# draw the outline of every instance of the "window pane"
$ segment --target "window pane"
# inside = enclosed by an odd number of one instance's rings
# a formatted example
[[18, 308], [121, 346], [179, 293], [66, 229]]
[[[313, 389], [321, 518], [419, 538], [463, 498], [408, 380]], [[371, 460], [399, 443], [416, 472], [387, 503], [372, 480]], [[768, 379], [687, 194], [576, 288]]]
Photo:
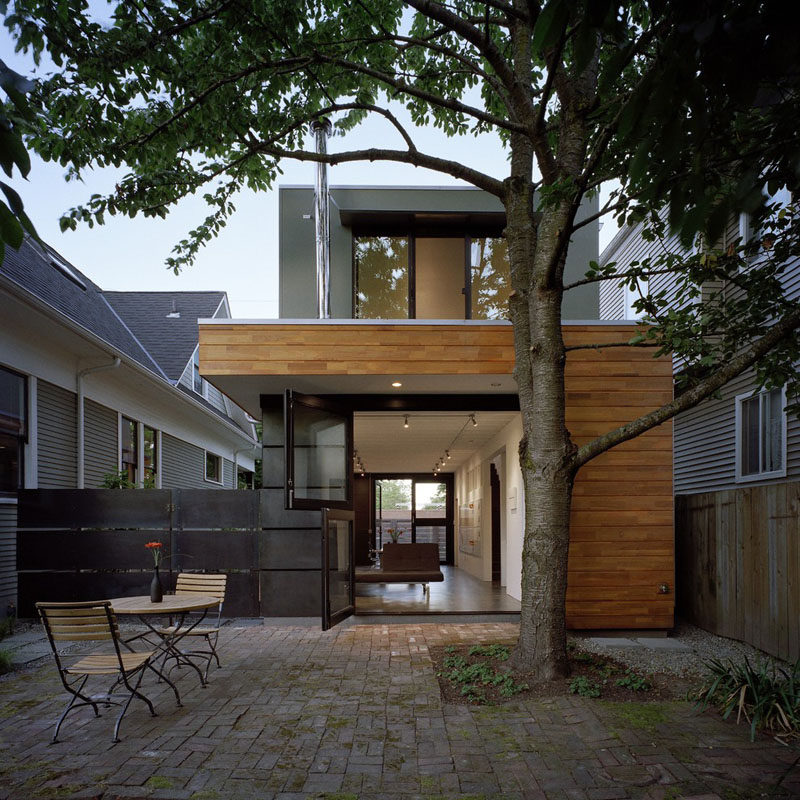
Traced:
[[330, 614], [334, 615], [348, 608], [352, 603], [350, 581], [350, 527], [353, 522], [342, 520], [328, 520], [328, 585], [330, 608]]
[[22, 441], [18, 436], [0, 431], [0, 491], [15, 491], [23, 486], [22, 477]]
[[327, 411], [294, 403], [294, 439], [293, 448], [294, 470], [294, 494], [297, 499], [347, 502], [349, 461], [347, 447], [347, 422], [340, 416]]
[[511, 288], [507, 243], [504, 238], [472, 238], [470, 262], [471, 266], [471, 315], [473, 319], [508, 319], [508, 299]]
[[0, 368], [0, 431], [23, 436], [25, 435], [25, 378], [7, 370]]
[[143, 455], [144, 461], [144, 476], [146, 488], [155, 488], [155, 476], [158, 469], [156, 431], [148, 426], [144, 426], [143, 432], [144, 444], [144, 451]]
[[379, 544], [384, 544], [396, 537], [400, 542], [411, 542], [411, 497], [412, 481], [408, 479], [397, 479], [395, 480], [379, 480], [375, 482], [376, 526], [379, 536]]
[[763, 422], [763, 456], [764, 460], [763, 471], [767, 472], [780, 470], [782, 466], [782, 390], [776, 389], [763, 396], [762, 406]]
[[127, 472], [127, 476], [129, 481], [136, 484], [137, 478], [137, 443], [138, 435], [136, 422], [127, 418], [123, 417], [121, 429], [121, 455], [122, 469]]
[[220, 483], [220, 457], [210, 453], [206, 453], [206, 480]]
[[437, 482], [417, 482], [415, 485], [415, 511], [417, 520], [425, 518], [440, 518], [446, 516], [446, 484]]
[[759, 396], [742, 401], [741, 406], [741, 470], [743, 475], [757, 474], [760, 470], [759, 445]]
[[356, 237], [354, 243], [355, 273], [355, 317], [366, 319], [403, 319], [409, 317], [408, 302], [409, 290], [408, 241], [407, 237], [385, 237]]

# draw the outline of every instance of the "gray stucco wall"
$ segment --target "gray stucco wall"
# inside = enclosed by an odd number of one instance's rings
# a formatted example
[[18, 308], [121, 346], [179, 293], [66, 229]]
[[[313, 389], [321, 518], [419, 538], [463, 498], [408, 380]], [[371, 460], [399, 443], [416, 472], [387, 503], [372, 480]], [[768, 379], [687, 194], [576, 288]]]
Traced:
[[[467, 188], [413, 187], [334, 187], [330, 189], [331, 291], [332, 317], [343, 319], [351, 319], [353, 297], [352, 232], [340, 222], [340, 210], [470, 212], [503, 212], [503, 206], [497, 198], [480, 190]], [[287, 319], [307, 319], [316, 317], [316, 279], [313, 207], [313, 187], [281, 187], [279, 191], [279, 229], [280, 317]], [[580, 229], [573, 238], [565, 272], [565, 281], [570, 282], [584, 276], [590, 261], [598, 259], [598, 227], [596, 223]], [[596, 319], [598, 315], [598, 291], [596, 285], [587, 285], [572, 290], [565, 295], [563, 306], [563, 319]], [[598, 199], [586, 200], [578, 216], [578, 220], [597, 211]]]
[[38, 488], [74, 488], [77, 484], [77, 435], [76, 431], [77, 417], [76, 394], [39, 379], [37, 392], [38, 440]]
[[100, 488], [106, 474], [118, 470], [118, 414], [114, 410], [85, 398], [84, 411], [84, 488]]

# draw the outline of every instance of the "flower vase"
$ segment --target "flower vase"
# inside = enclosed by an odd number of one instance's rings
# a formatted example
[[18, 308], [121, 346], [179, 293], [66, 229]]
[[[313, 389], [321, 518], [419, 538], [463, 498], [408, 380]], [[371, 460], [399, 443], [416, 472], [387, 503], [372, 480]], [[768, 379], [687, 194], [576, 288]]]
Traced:
[[163, 588], [161, 584], [158, 565], [154, 569], [154, 574], [151, 582], [150, 591], [150, 599], [151, 603], [159, 603], [163, 601]]

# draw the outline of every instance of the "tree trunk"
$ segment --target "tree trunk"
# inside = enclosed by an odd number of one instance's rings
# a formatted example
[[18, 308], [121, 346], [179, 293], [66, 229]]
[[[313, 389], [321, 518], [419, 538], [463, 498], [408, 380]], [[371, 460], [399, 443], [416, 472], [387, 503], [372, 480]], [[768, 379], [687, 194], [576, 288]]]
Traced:
[[558, 234], [568, 210], [552, 209], [537, 224], [533, 217], [532, 191], [513, 184], [509, 183], [507, 202], [509, 253], [514, 291], [509, 305], [515, 333], [515, 376], [518, 386], [523, 427], [520, 458], [525, 494], [525, 525], [522, 560], [520, 639], [512, 658], [513, 666], [533, 673], [538, 679], [547, 680], [568, 674], [565, 611], [570, 514], [573, 480], [572, 458], [575, 449], [565, 425], [564, 348], [561, 327], [561, 276], [564, 255], [559, 255]]

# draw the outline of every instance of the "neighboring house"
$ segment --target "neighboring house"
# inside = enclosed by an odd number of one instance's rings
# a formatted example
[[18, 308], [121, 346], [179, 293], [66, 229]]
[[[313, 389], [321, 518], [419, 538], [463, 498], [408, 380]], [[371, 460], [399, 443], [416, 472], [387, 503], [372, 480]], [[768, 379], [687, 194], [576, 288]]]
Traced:
[[[497, 582], [511, 598], [520, 599], [524, 499], [518, 452], [522, 432], [514, 368], [513, 331], [505, 317], [509, 288], [504, 209], [497, 199], [477, 189], [424, 187], [331, 187], [329, 194], [330, 222], [323, 224], [328, 198], [305, 185], [279, 189], [280, 320], [202, 320], [200, 326], [200, 372], [263, 423], [265, 503], [269, 518], [262, 533], [263, 613], [288, 616], [317, 613], [321, 584], [340, 594], [328, 603], [348, 614], [349, 578], [333, 581], [333, 565], [319, 562], [320, 516], [309, 509], [332, 508], [352, 520], [355, 563], [364, 565], [388, 537], [388, 526], [405, 525], [402, 541], [437, 541], [442, 562], [475, 579]], [[572, 628], [671, 628], [673, 623], [673, 540], [671, 428], [668, 424], [593, 461], [582, 470], [575, 485], [567, 615]], [[671, 399], [671, 362], [625, 348], [571, 350], [567, 366], [567, 422], [575, 440], [582, 443]], [[586, 284], [565, 294], [563, 332], [568, 344], [628, 341], [632, 323], [599, 322], [597, 287]], [[565, 270], [567, 282], [581, 279], [598, 255], [597, 222], [581, 227], [573, 237]], [[340, 571], [346, 568], [345, 521], [328, 521], [324, 552], [333, 552]], [[382, 508], [382, 498], [390, 494], [387, 482], [401, 482], [409, 500], [403, 509]], [[329, 272], [315, 264], [315, 251], [323, 251], [327, 229], [330, 242]], [[319, 288], [330, 293], [330, 318], [319, 319]], [[595, 198], [580, 209], [579, 221], [597, 212]], [[631, 492], [631, 480], [644, 472], [649, 478]]]
[[123, 472], [132, 485], [159, 488], [235, 488], [240, 483], [252, 485], [254, 428], [246, 413], [198, 376], [198, 317], [229, 317], [227, 298], [223, 292], [104, 292], [51, 248], [28, 238], [17, 252], [8, 247], [0, 271], [0, 605], [0, 615], [16, 596], [15, 557], [16, 491], [23, 488], [100, 488], [108, 477]]
[[[792, 660], [800, 656], [800, 636], [795, 633], [800, 580], [800, 551], [794, 547], [800, 503], [800, 419], [785, 412], [786, 396], [782, 388], [756, 392], [752, 369], [724, 386], [719, 395], [678, 416], [674, 422], [674, 484], [677, 501], [676, 532], [679, 550], [679, 607], [686, 616], [711, 630], [745, 641]], [[641, 224], [622, 229], [601, 255], [600, 264], [615, 262], [620, 273], [636, 260], [665, 251], [681, 252], [677, 238], [646, 242]], [[609, 280], [600, 289], [600, 317], [609, 320], [634, 318], [631, 293]], [[736, 245], [754, 235], [746, 215], [731, 220], [718, 244], [723, 249]], [[782, 272], [782, 286], [788, 300], [800, 301], [800, 261], [795, 261]], [[652, 278], [650, 292], [661, 292], [677, 306], [686, 301], [676, 296], [674, 281], [667, 274]], [[711, 291], [736, 291], [734, 286], [703, 286], [701, 300]], [[683, 366], [676, 360], [675, 371]]]

